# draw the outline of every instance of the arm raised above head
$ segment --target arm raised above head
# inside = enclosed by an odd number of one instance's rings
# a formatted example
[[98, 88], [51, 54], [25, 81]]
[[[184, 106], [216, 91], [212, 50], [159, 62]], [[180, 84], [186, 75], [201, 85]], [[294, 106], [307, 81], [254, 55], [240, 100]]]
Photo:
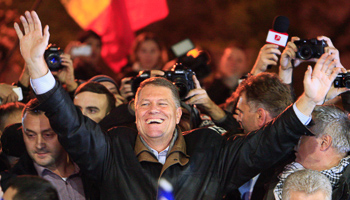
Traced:
[[25, 16], [21, 16], [20, 19], [24, 29], [24, 33], [16, 22], [14, 25], [14, 27], [20, 42], [20, 48], [21, 54], [24, 59], [29, 71], [29, 73], [32, 79], [38, 78], [43, 76], [48, 73], [48, 68], [46, 63], [44, 59], [44, 53], [46, 48], [48, 44], [50, 34], [49, 33], [49, 27], [46, 25], [43, 32], [40, 19], [35, 11], [26, 11]]

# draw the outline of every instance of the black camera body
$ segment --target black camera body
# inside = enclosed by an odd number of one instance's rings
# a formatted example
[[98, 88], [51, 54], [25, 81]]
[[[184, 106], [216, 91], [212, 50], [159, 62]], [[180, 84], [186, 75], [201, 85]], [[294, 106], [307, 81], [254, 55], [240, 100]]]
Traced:
[[145, 71], [140, 71], [138, 75], [132, 78], [129, 83], [131, 84], [132, 91], [135, 95], [136, 94], [138, 87], [139, 87], [141, 82], [151, 77], [151, 72], [147, 70], [143, 70]]
[[[170, 71], [165, 71], [164, 78], [165, 78], [170, 81], [177, 87], [179, 91], [179, 95], [181, 100], [184, 100], [187, 95], [189, 91], [195, 88], [195, 85], [192, 76], [196, 74], [191, 69], [187, 69], [185, 66], [180, 63], [176, 63], [172, 68]], [[144, 71], [140, 71], [138, 75], [132, 78], [128, 84], [131, 84], [132, 91], [135, 95], [140, 84], [141, 82], [151, 77], [151, 71], [145, 70]]]
[[187, 95], [189, 91], [195, 88], [195, 85], [192, 76], [196, 74], [190, 69], [187, 69], [185, 66], [180, 63], [176, 63], [170, 71], [166, 71], [165, 74], [165, 78], [172, 82], [179, 90], [180, 99], [183, 100], [184, 100]]
[[320, 58], [323, 53], [324, 55], [324, 48], [328, 46], [325, 40], [318, 40], [315, 38], [314, 38], [309, 40], [305, 39], [302, 39], [298, 41], [296, 41], [293, 43], [297, 46], [298, 50], [296, 54], [296, 58], [299, 58], [303, 60], [308, 60], [312, 58]]
[[345, 87], [349, 89], [350, 89], [350, 74], [349, 72], [347, 73], [339, 73], [335, 79], [333, 83], [334, 83], [334, 87], [337, 88]]
[[65, 67], [60, 63], [62, 63], [60, 55], [63, 54], [63, 51], [58, 47], [54, 44], [49, 44], [45, 51], [44, 56], [46, 62], [48, 66], [51, 71], [58, 71]]

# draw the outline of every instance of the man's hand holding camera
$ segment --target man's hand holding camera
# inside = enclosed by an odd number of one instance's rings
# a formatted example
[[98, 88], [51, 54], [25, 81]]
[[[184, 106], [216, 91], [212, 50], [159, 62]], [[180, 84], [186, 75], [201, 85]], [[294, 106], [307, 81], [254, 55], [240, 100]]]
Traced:
[[66, 88], [68, 92], [72, 92], [73, 91], [78, 87], [78, 83], [75, 80], [73, 64], [73, 62], [70, 55], [68, 54], [61, 54], [60, 56], [61, 62], [61, 66], [62, 64], [63, 68], [57, 71], [52, 71], [52, 74], [57, 77], [60, 82], [66, 85]]
[[225, 117], [225, 112], [217, 105], [211, 100], [206, 91], [207, 90], [202, 89], [198, 80], [194, 74], [192, 78], [195, 84], [195, 89], [193, 89], [187, 94], [186, 99], [187, 99], [186, 104], [196, 105], [203, 108], [212, 118], [214, 120], [219, 120]]

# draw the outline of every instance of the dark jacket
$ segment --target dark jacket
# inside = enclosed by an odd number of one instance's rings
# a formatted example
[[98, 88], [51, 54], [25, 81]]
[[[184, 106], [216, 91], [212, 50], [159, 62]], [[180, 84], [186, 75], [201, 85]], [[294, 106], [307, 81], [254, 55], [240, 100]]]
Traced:
[[237, 188], [264, 169], [269, 167], [293, 149], [300, 136], [304, 134], [311, 134], [307, 128], [299, 121], [291, 107], [273, 121], [258, 131], [250, 133], [245, 137], [237, 137], [227, 140], [210, 129], [197, 129], [184, 135], [179, 135], [173, 147], [168, 154], [164, 166], [158, 162], [154, 155], [143, 145], [136, 131], [125, 127], [112, 128], [106, 135], [96, 123], [84, 116], [73, 104], [63, 89], [56, 84], [54, 88], [45, 94], [37, 96], [40, 102], [39, 108], [45, 111], [53, 129], [59, 136], [59, 141], [84, 173], [88, 175], [90, 179], [98, 181], [101, 199], [157, 199], [158, 181], [163, 177], [172, 184], [175, 199], [220, 199], [229, 191]]
[[[38, 176], [38, 174], [34, 166], [33, 161], [28, 154], [29, 153], [25, 153], [18, 161], [10, 171], [6, 171], [1, 173], [1, 187], [4, 192], [8, 187], [8, 184], [11, 179], [17, 176], [22, 175], [33, 175]], [[92, 199], [97, 199], [99, 195], [96, 186], [94, 186], [94, 183], [87, 179], [84, 175], [80, 174], [82, 181], [84, 189], [85, 197], [87, 200]]]
[[[295, 160], [295, 156], [290, 156], [287, 162], [280, 162], [285, 164], [283, 165], [280, 164], [262, 173], [259, 177], [256, 184], [255, 184], [252, 196], [252, 200], [275, 200], [274, 196], [273, 191], [279, 181], [278, 176], [281, 172], [282, 173], [285, 165], [290, 163]], [[332, 200], [350, 200], [350, 164], [345, 169], [343, 175], [340, 177], [339, 184], [336, 188], [333, 188], [332, 195]]]

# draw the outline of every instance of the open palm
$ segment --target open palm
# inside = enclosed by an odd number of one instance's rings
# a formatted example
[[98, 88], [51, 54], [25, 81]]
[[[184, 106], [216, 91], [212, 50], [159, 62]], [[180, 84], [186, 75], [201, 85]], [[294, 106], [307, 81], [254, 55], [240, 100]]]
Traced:
[[42, 31], [42, 26], [40, 20], [38, 16], [34, 11], [30, 12], [26, 11], [25, 13], [25, 17], [23, 16], [20, 17], [24, 30], [24, 35], [17, 23], [13, 24], [20, 41], [20, 47], [21, 53], [23, 57], [27, 64], [31, 65], [36, 62], [40, 59], [42, 59], [46, 48], [48, 44], [49, 37], [48, 26], [46, 26], [44, 30], [44, 35]]
[[331, 55], [325, 52], [317, 62], [314, 68], [314, 70], [312, 70], [310, 66], [304, 78], [304, 83], [305, 95], [309, 98], [313, 100], [316, 104], [322, 103], [336, 76], [339, 72], [341, 68], [335, 68], [336, 64], [339, 60], [334, 60], [334, 55]]

